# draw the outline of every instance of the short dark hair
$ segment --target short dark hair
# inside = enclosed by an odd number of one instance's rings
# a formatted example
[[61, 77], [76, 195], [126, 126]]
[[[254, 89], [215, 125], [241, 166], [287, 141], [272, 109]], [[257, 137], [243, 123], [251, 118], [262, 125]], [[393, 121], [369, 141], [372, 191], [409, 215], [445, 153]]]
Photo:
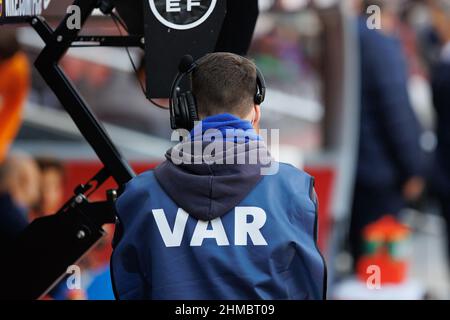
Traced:
[[3, 60], [7, 60], [14, 56], [20, 49], [20, 46], [18, 42], [16, 32], [15, 30], [6, 28], [6, 29], [1, 31], [0, 34], [0, 61]]
[[199, 65], [192, 74], [192, 86], [197, 102], [198, 112], [200, 116], [205, 117], [222, 113], [231, 113], [241, 117], [248, 115], [254, 104], [254, 99], [257, 89], [257, 72], [256, 66], [251, 60], [232, 53], [213, 53], [207, 55], [199, 61]]

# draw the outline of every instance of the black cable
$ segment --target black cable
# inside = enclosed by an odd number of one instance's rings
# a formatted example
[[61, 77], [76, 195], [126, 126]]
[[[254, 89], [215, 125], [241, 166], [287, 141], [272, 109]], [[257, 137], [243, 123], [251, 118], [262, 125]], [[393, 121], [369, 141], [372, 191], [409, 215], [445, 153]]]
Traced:
[[[129, 50], [129, 47], [125, 47], [127, 54], [140, 86], [145, 96], [147, 96], [147, 93], [144, 85], [139, 78], [139, 74], [138, 70]], [[121, 25], [128, 33], [128, 31], [126, 24], [120, 19], [120, 17], [113, 12], [111, 12], [111, 15], [112, 19], [116, 26], [118, 30], [120, 35], [123, 36], [122, 31], [120, 28]], [[167, 110], [168, 108], [155, 102], [154, 100], [150, 99], [148, 100], [155, 106], [159, 108]]]
[[127, 32], [129, 32], [128, 27], [119, 15], [118, 16], [115, 12], [111, 12], [110, 14], [114, 20], [115, 19]]
[[[140, 80], [139, 77], [138, 70], [134, 61], [132, 57], [130, 52], [129, 47], [125, 47], [127, 54], [131, 64], [136, 76], [139, 83], [144, 94], [146, 95], [146, 91], [144, 85]], [[112, 19], [116, 26], [118, 30], [120, 35], [123, 36], [122, 29], [121, 31], [120, 25], [120, 21], [117, 16], [113, 13], [111, 13], [111, 15]]]
[[168, 106], [164, 106], [160, 104], [159, 104], [152, 99], [149, 98], [148, 100], [155, 106], [161, 109], [168, 110], [169, 108]]

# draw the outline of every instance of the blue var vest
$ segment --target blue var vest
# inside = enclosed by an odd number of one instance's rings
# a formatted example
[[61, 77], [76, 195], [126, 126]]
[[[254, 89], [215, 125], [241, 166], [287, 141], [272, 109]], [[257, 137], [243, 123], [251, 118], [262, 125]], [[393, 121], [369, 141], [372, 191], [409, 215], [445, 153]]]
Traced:
[[317, 204], [313, 195], [313, 179], [305, 173], [289, 165], [281, 164], [277, 175], [264, 177], [238, 206], [220, 218], [208, 222], [196, 220], [181, 209], [166, 194], [157, 181], [153, 172], [144, 173], [130, 182], [117, 203], [117, 212], [122, 225], [123, 234], [114, 251], [111, 262], [114, 286], [118, 299], [323, 299], [326, 294], [326, 269], [324, 261], [316, 245], [317, 223]]

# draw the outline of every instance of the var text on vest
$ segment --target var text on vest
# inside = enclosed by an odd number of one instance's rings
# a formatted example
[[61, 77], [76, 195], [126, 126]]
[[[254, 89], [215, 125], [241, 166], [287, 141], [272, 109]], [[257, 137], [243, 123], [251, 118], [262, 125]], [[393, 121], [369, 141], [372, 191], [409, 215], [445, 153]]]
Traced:
[[[260, 229], [265, 225], [267, 216], [263, 209], [255, 207], [236, 207], [234, 211], [234, 216], [235, 220], [234, 227], [234, 240], [233, 244], [236, 246], [247, 246], [249, 237], [253, 246], [266, 246], [267, 243]], [[183, 209], [179, 208], [176, 215], [175, 222], [172, 229], [171, 229], [165, 213], [163, 209], [153, 209], [152, 213], [162, 238], [166, 247], [181, 247], [184, 234], [189, 216]], [[225, 231], [221, 218], [217, 218], [210, 221], [198, 221], [195, 228], [190, 241], [190, 246], [194, 247], [198, 246], [202, 246], [204, 239], [215, 239], [218, 246], [229, 246], [230, 242]]]

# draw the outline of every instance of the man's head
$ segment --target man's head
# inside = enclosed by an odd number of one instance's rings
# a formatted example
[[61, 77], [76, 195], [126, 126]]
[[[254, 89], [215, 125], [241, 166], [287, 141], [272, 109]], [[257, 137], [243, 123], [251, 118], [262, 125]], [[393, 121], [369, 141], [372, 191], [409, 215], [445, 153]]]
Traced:
[[35, 161], [27, 155], [23, 154], [15, 154], [9, 156], [0, 166], [0, 193], [8, 193], [17, 204], [26, 208], [30, 208], [34, 206], [39, 199], [40, 183], [40, 171]]
[[[6, 28], [6, 29], [1, 31], [0, 34], [0, 62], [10, 59], [12, 57], [20, 50], [20, 46], [17, 40], [17, 38], [15, 30], [10, 29]], [[4, 28], [3, 26], [2, 29]]]
[[256, 128], [258, 126], [260, 118], [260, 107], [255, 105], [254, 98], [257, 91], [257, 72], [256, 66], [252, 61], [237, 55], [229, 53], [212, 53], [201, 59], [198, 66], [192, 74], [192, 86], [197, 102], [198, 112], [201, 119], [210, 116], [223, 113], [230, 113], [243, 119], [251, 121]]
[[44, 157], [36, 159], [41, 173], [41, 181], [40, 200], [38, 206], [38, 214], [54, 214], [62, 204], [64, 195], [64, 191], [65, 169], [63, 164], [58, 159]]

